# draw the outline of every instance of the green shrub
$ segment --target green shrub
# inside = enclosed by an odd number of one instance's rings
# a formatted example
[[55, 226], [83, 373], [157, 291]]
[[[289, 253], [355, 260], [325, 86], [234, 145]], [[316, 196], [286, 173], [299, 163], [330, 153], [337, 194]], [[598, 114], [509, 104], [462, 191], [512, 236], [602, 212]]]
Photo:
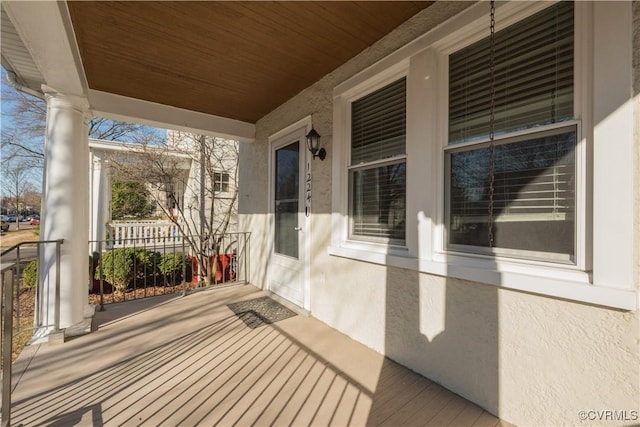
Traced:
[[35, 288], [37, 284], [38, 275], [37, 266], [37, 260], [32, 260], [25, 268], [22, 273], [22, 286], [25, 288]]
[[130, 282], [138, 275], [145, 272], [151, 274], [156, 264], [157, 253], [140, 248], [118, 248], [107, 252], [103, 255], [96, 269], [94, 278], [99, 279], [102, 277], [112, 285], [118, 291], [122, 293], [125, 292]]
[[160, 253], [151, 251], [141, 248], [135, 248], [137, 249], [129, 248], [133, 251], [135, 258], [135, 266], [137, 274], [152, 274], [157, 267], [159, 261]]
[[177, 275], [182, 273], [183, 267], [187, 265], [188, 259], [185, 255], [176, 253], [167, 253], [160, 256], [158, 267], [161, 274], [166, 275], [171, 275], [175, 274]]

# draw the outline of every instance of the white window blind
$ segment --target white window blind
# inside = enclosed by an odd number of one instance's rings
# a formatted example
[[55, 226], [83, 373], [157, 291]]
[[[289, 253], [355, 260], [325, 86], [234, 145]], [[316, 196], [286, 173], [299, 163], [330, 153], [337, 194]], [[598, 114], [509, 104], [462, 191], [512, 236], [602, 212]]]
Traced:
[[392, 157], [405, 153], [406, 105], [406, 79], [402, 78], [352, 103], [351, 150], [351, 165]]
[[[495, 145], [495, 160], [493, 214], [492, 221], [495, 247], [510, 249], [558, 254], [568, 260], [574, 255], [575, 203], [575, 155], [576, 135], [575, 126], [537, 134], [534, 138]], [[489, 149], [484, 143], [482, 147], [464, 148], [450, 151], [449, 163], [450, 189], [449, 243], [457, 245], [488, 246], [489, 197], [488, 188]]]
[[350, 234], [352, 238], [399, 244], [404, 244], [406, 223], [406, 161], [405, 146], [406, 124], [406, 78], [402, 78], [352, 103], [351, 143], [350, 190]]
[[406, 170], [406, 163], [402, 162], [378, 167], [352, 171], [353, 193], [353, 222], [352, 235], [363, 236], [401, 241], [405, 240], [405, 224], [406, 210], [405, 206]]
[[[570, 263], [576, 260], [576, 149], [578, 132], [573, 110], [574, 92], [574, 8], [573, 2], [559, 2], [496, 33], [493, 54], [489, 37], [449, 55], [449, 139], [445, 157], [447, 168], [447, 210], [448, 248], [463, 252], [486, 253]], [[493, 176], [490, 162], [489, 135], [492, 83], [490, 61], [494, 54], [494, 126], [496, 137], [493, 154]], [[490, 199], [490, 183], [493, 178], [494, 194]], [[558, 122], [567, 122], [564, 126], [547, 126]], [[493, 240], [489, 238], [489, 224]]]
[[[495, 84], [495, 130], [497, 134], [530, 128], [535, 126], [573, 119], [574, 9], [573, 2], [560, 2], [495, 34], [494, 66]], [[490, 38], [485, 38], [449, 56], [449, 143], [453, 144], [488, 137], [491, 90], [490, 79]]]

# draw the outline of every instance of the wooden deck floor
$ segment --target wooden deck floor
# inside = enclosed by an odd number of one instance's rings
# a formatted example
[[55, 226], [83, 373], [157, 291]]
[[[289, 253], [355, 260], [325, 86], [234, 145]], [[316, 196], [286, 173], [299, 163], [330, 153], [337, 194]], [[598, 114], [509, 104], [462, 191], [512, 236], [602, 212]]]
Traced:
[[99, 327], [98, 331], [57, 346], [32, 346], [16, 363], [17, 372], [29, 364], [23, 373], [15, 372], [14, 382], [19, 381], [13, 396], [12, 424], [61, 426], [80, 425], [96, 426], [261, 425], [385, 425], [389, 426], [414, 425], [496, 426], [500, 420], [459, 396], [376, 353], [314, 319], [299, 315], [251, 330], [231, 312], [227, 304], [264, 295], [252, 285], [196, 293], [183, 298], [163, 297], [111, 305], [95, 319]]

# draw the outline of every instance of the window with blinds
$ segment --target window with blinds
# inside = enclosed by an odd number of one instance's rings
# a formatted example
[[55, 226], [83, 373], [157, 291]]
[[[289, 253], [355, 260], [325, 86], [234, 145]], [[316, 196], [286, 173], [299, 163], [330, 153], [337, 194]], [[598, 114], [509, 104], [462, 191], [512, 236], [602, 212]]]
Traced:
[[[492, 222], [495, 248], [551, 254], [542, 257], [569, 261], [573, 259], [575, 248], [575, 186], [576, 170], [575, 159], [576, 133], [575, 126], [537, 134], [535, 138], [497, 144], [494, 150], [495, 167], [494, 180], [493, 215]], [[489, 201], [489, 149], [485, 143], [480, 147], [473, 146], [450, 151], [447, 160], [449, 172], [449, 244], [454, 245], [488, 247]]]
[[[495, 88], [495, 132], [499, 134], [572, 119], [573, 115], [574, 17], [573, 2], [560, 2], [495, 34], [494, 64]], [[449, 56], [449, 143], [453, 144], [488, 137], [491, 88], [490, 57], [490, 38], [485, 38]]]
[[[575, 261], [576, 245], [575, 213], [576, 201], [576, 160], [577, 126], [573, 114], [574, 72], [574, 18], [572, 2], [560, 2], [495, 34], [495, 132], [493, 172], [491, 177], [490, 151], [488, 141], [491, 91], [490, 56], [490, 39], [484, 39], [449, 56], [449, 143], [445, 151], [447, 186], [447, 220], [448, 248], [458, 251], [495, 254], [570, 263]], [[489, 248], [489, 223], [492, 227], [493, 247]], [[489, 181], [493, 179], [494, 196], [491, 203]], [[490, 204], [494, 211], [490, 217]]]
[[384, 242], [395, 244], [405, 244], [406, 206], [406, 161], [405, 146], [406, 124], [406, 79], [403, 78], [351, 103], [351, 160], [349, 169], [350, 187], [350, 238]]

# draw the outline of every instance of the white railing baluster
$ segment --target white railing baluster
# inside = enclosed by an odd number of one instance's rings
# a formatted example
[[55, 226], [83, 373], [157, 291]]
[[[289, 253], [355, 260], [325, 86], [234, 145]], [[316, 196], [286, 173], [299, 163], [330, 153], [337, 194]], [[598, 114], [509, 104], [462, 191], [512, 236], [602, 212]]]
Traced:
[[182, 242], [183, 238], [177, 225], [169, 221], [144, 221], [113, 221], [108, 224], [109, 248], [125, 247], [125, 245], [135, 245], [141, 247], [151, 247], [158, 244], [167, 243], [178, 244]]

